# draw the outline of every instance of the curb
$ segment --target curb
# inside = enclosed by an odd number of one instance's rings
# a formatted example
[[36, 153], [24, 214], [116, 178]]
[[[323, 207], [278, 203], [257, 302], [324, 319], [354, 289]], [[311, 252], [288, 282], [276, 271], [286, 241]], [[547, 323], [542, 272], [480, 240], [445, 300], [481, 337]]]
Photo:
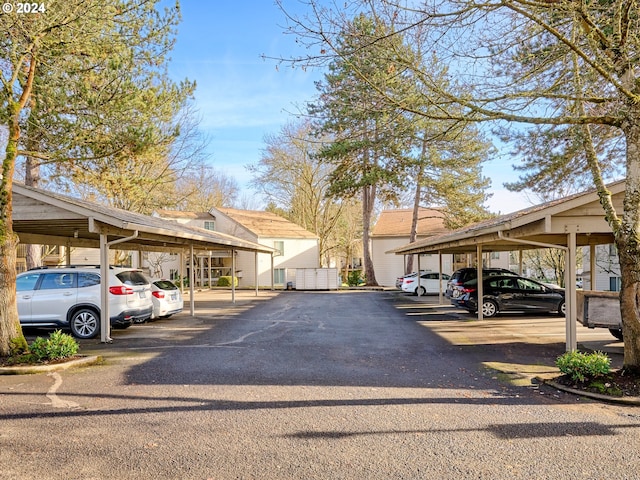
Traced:
[[551, 380], [547, 380], [537, 377], [536, 380], [543, 384], [550, 386], [558, 390], [575, 395], [609, 403], [619, 404], [631, 406], [640, 406], [640, 397], [617, 397], [579, 390], [557, 383]]
[[15, 366], [0, 367], [0, 375], [19, 375], [40, 373], [58, 371], [81, 366], [92, 365], [102, 360], [101, 356], [92, 355], [71, 360], [66, 362], [54, 364]]

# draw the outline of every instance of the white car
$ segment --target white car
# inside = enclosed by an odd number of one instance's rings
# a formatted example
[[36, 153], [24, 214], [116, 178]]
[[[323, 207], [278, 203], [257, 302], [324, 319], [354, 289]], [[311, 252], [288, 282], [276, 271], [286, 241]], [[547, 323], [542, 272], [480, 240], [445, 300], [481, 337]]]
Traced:
[[[100, 331], [101, 279], [99, 266], [70, 266], [68, 267], [45, 267], [33, 269], [18, 275], [16, 280], [17, 302], [20, 325], [27, 327], [54, 327], [69, 328], [74, 336], [81, 338], [92, 338], [98, 335]], [[126, 328], [133, 323], [143, 322], [151, 317], [153, 310], [151, 287], [149, 281], [140, 270], [129, 268], [109, 267], [109, 311], [111, 326], [117, 328]]]
[[161, 279], [151, 281], [152, 298], [153, 304], [153, 312], [152, 319], [161, 318], [167, 318], [174, 314], [182, 311], [184, 303], [180, 289], [175, 284], [168, 280]]
[[417, 272], [404, 277], [401, 287], [402, 291], [420, 295], [431, 294], [437, 294], [441, 291], [444, 293], [447, 283], [450, 278], [449, 274], [441, 274], [440, 281], [438, 272], [425, 272], [421, 274], [420, 281], [420, 287], [418, 293], [418, 281]]

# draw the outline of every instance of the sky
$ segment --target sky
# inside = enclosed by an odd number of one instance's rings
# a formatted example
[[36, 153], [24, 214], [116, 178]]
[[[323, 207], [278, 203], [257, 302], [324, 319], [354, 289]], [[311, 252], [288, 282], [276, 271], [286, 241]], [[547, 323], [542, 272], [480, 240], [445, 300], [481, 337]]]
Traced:
[[[195, 106], [201, 119], [199, 128], [209, 140], [208, 153], [211, 166], [235, 179], [241, 189], [240, 197], [253, 198], [252, 208], [259, 209], [265, 207], [249, 186], [251, 175], [245, 166], [258, 163], [265, 147], [264, 135], [278, 135], [285, 124], [295, 120], [295, 113], [300, 111], [306, 102], [313, 100], [316, 93], [314, 82], [322, 78], [321, 71], [296, 69], [281, 65], [272, 60], [264, 60], [262, 56], [279, 58], [302, 53], [292, 36], [284, 33], [285, 16], [271, 0], [247, 0], [240, 2], [197, 0], [181, 0], [182, 19], [169, 66], [169, 74], [176, 80], [188, 79], [196, 82]], [[496, 157], [485, 166], [484, 175], [492, 179], [492, 197], [486, 204], [492, 212], [505, 214], [531, 206], [531, 201], [521, 194], [506, 191], [501, 184], [518, 179], [512, 168], [513, 160], [507, 157]], [[302, 14], [306, 7], [297, 0], [283, 0], [284, 7]]]

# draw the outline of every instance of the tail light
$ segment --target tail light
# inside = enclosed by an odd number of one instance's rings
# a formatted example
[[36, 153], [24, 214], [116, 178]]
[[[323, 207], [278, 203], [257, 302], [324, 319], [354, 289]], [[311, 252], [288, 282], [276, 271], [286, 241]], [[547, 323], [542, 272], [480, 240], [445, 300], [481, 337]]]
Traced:
[[159, 299], [163, 299], [165, 297], [165, 293], [162, 291], [153, 291], [152, 294], [155, 297]]
[[109, 291], [111, 294], [118, 295], [130, 295], [134, 293], [134, 290], [130, 287], [128, 287], [123, 285], [121, 286], [115, 286], [109, 287]]
[[413, 283], [415, 281], [413, 280], [405, 280], [406, 283], [409, 284]]
[[462, 291], [464, 294], [468, 293], [472, 293], [476, 291], [478, 289], [474, 287], [464, 287], [463, 286]]

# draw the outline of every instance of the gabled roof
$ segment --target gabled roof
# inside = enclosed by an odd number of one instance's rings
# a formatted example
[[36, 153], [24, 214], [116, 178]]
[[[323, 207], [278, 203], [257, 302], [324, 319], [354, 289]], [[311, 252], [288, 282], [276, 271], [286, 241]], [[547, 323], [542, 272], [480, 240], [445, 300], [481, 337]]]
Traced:
[[[428, 253], [454, 253], [473, 252], [477, 245], [483, 245], [484, 251], [505, 251], [521, 248], [535, 248], [537, 243], [561, 246], [567, 246], [569, 233], [575, 233], [578, 246], [605, 244], [614, 242], [611, 229], [605, 219], [604, 211], [600, 203], [596, 190], [590, 190], [480, 222], [436, 237], [432, 237], [395, 249], [387, 253], [405, 254]], [[618, 212], [623, 212], [623, 199], [625, 191], [625, 180], [606, 185], [612, 196], [613, 204]]]
[[[411, 232], [413, 209], [396, 209], [392, 210], [383, 210], [380, 215], [371, 235], [373, 237], [409, 237]], [[441, 210], [436, 209], [420, 207], [418, 212], [417, 235], [422, 237], [427, 236], [439, 235], [448, 231], [444, 225], [444, 215]]]
[[224, 215], [233, 221], [237, 223], [258, 237], [267, 238], [318, 239], [316, 235], [300, 226], [273, 213], [264, 211], [245, 210], [222, 207], [214, 207], [209, 212], [214, 216], [220, 214]]
[[225, 250], [232, 249], [272, 253], [275, 249], [225, 234], [187, 226], [171, 221], [127, 211], [27, 186], [14, 182], [12, 189], [13, 195], [13, 226], [22, 243], [63, 244], [86, 247], [100, 247], [100, 233], [107, 235], [109, 241], [122, 241], [119, 245], [128, 249], [155, 250], [184, 248], [190, 246], [200, 250]]
[[166, 219], [174, 219], [197, 220], [210, 220], [214, 217], [208, 212], [193, 212], [173, 210], [157, 210], [156, 213], [159, 217]]

